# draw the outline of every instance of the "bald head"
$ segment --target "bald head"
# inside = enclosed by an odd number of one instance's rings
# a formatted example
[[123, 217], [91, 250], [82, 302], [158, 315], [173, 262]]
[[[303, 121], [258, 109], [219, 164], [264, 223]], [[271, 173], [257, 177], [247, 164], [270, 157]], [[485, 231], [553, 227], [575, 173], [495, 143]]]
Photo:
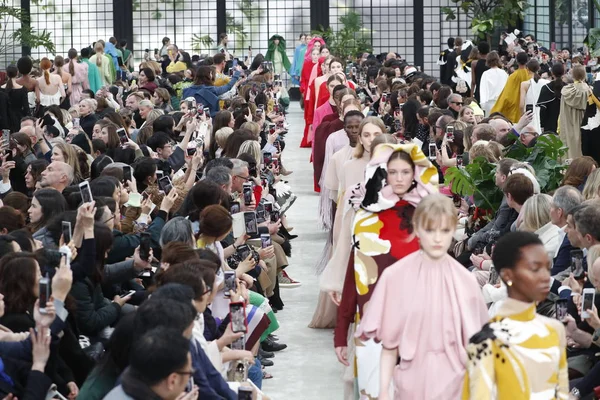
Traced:
[[40, 183], [42, 187], [52, 187], [62, 192], [62, 191], [74, 181], [74, 172], [72, 167], [67, 163], [59, 161], [54, 161], [42, 172]]
[[496, 142], [502, 143], [509, 133], [511, 129], [511, 124], [507, 122], [507, 121], [503, 119], [498, 118], [496, 119], [489, 120], [489, 124], [493, 127], [496, 132]]
[[35, 145], [38, 141], [35, 130], [36, 129], [32, 126], [24, 126], [26, 127], [22, 127], [20, 130], [21, 133], [25, 133], [28, 136], [32, 143], [32, 145]]

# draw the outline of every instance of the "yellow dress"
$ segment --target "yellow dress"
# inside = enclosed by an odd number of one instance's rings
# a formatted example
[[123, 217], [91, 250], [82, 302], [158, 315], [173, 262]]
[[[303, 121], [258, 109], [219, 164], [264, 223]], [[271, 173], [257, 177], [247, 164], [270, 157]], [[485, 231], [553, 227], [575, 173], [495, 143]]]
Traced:
[[559, 321], [536, 314], [535, 304], [522, 302], [509, 298], [502, 301], [497, 314], [480, 332], [472, 337], [467, 348], [469, 359], [463, 389], [463, 400], [525, 400], [568, 399], [569, 387], [566, 354], [566, 339], [564, 325]]
[[510, 75], [498, 99], [491, 110], [490, 113], [498, 112], [502, 113], [505, 117], [514, 123], [518, 122], [521, 116], [520, 101], [520, 93], [521, 83], [529, 80], [530, 78], [529, 73], [527, 69], [518, 69]]

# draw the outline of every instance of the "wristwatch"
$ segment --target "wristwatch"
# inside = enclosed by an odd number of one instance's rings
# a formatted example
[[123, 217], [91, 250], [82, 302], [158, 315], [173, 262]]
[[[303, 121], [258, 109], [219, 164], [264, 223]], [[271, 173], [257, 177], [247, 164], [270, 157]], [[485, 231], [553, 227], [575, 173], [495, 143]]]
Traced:
[[580, 392], [578, 388], [575, 387], [571, 390], [570, 394], [578, 399], [581, 397]]

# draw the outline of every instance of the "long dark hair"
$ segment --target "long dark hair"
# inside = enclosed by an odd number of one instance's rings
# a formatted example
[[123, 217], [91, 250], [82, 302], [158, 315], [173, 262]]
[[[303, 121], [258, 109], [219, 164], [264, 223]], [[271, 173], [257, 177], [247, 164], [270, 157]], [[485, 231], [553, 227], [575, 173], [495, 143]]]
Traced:
[[551, 72], [554, 79], [548, 84], [549, 88], [553, 91], [557, 99], [561, 99], [561, 91], [565, 84], [562, 78], [565, 72], [564, 67], [562, 63], [557, 63], [552, 66]]
[[199, 85], [214, 86], [214, 72], [212, 67], [203, 65], [197, 68], [195, 76], [194, 85]]
[[54, 189], [44, 188], [36, 191], [33, 197], [41, 204], [42, 216], [38, 222], [31, 224], [31, 231], [34, 232], [44, 227], [52, 218], [68, 209], [68, 205], [62, 193]]
[[36, 297], [33, 291], [36, 284], [37, 273], [39, 266], [33, 253], [27, 252], [21, 252], [19, 253], [9, 253], [0, 259], [0, 293], [4, 294], [5, 310], [6, 313], [24, 313], [32, 309], [36, 301]]
[[98, 284], [102, 282], [102, 273], [105, 262], [106, 253], [109, 251], [113, 243], [113, 235], [110, 229], [103, 223], [96, 222], [94, 226], [94, 235], [96, 247], [96, 255], [95, 266], [91, 278], [92, 282]]
[[418, 129], [419, 122], [417, 118], [417, 113], [421, 105], [416, 99], [410, 99], [404, 103], [402, 108], [404, 131], [404, 136], [412, 138], [416, 137]]
[[8, 79], [6, 83], [6, 91], [9, 91], [13, 89], [13, 83], [12, 79], [17, 77], [18, 75], [18, 70], [16, 66], [11, 64], [6, 69], [6, 71]]

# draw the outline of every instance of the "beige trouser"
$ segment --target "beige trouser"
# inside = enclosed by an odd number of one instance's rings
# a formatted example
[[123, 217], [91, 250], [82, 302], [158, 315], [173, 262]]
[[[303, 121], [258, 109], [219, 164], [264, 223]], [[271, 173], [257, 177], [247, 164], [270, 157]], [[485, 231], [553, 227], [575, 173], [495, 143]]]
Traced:
[[[272, 244], [274, 247], [274, 256], [263, 260], [267, 266], [267, 275], [271, 282], [269, 286], [263, 288], [265, 291], [265, 297], [269, 298], [274, 294], [273, 291], [276, 283], [277, 275], [281, 266], [287, 266], [287, 258], [283, 250], [278, 241], [283, 241], [283, 239], [277, 235], [272, 235]], [[257, 249], [261, 248], [261, 239], [251, 239], [247, 241], [247, 245], [251, 245]]]

